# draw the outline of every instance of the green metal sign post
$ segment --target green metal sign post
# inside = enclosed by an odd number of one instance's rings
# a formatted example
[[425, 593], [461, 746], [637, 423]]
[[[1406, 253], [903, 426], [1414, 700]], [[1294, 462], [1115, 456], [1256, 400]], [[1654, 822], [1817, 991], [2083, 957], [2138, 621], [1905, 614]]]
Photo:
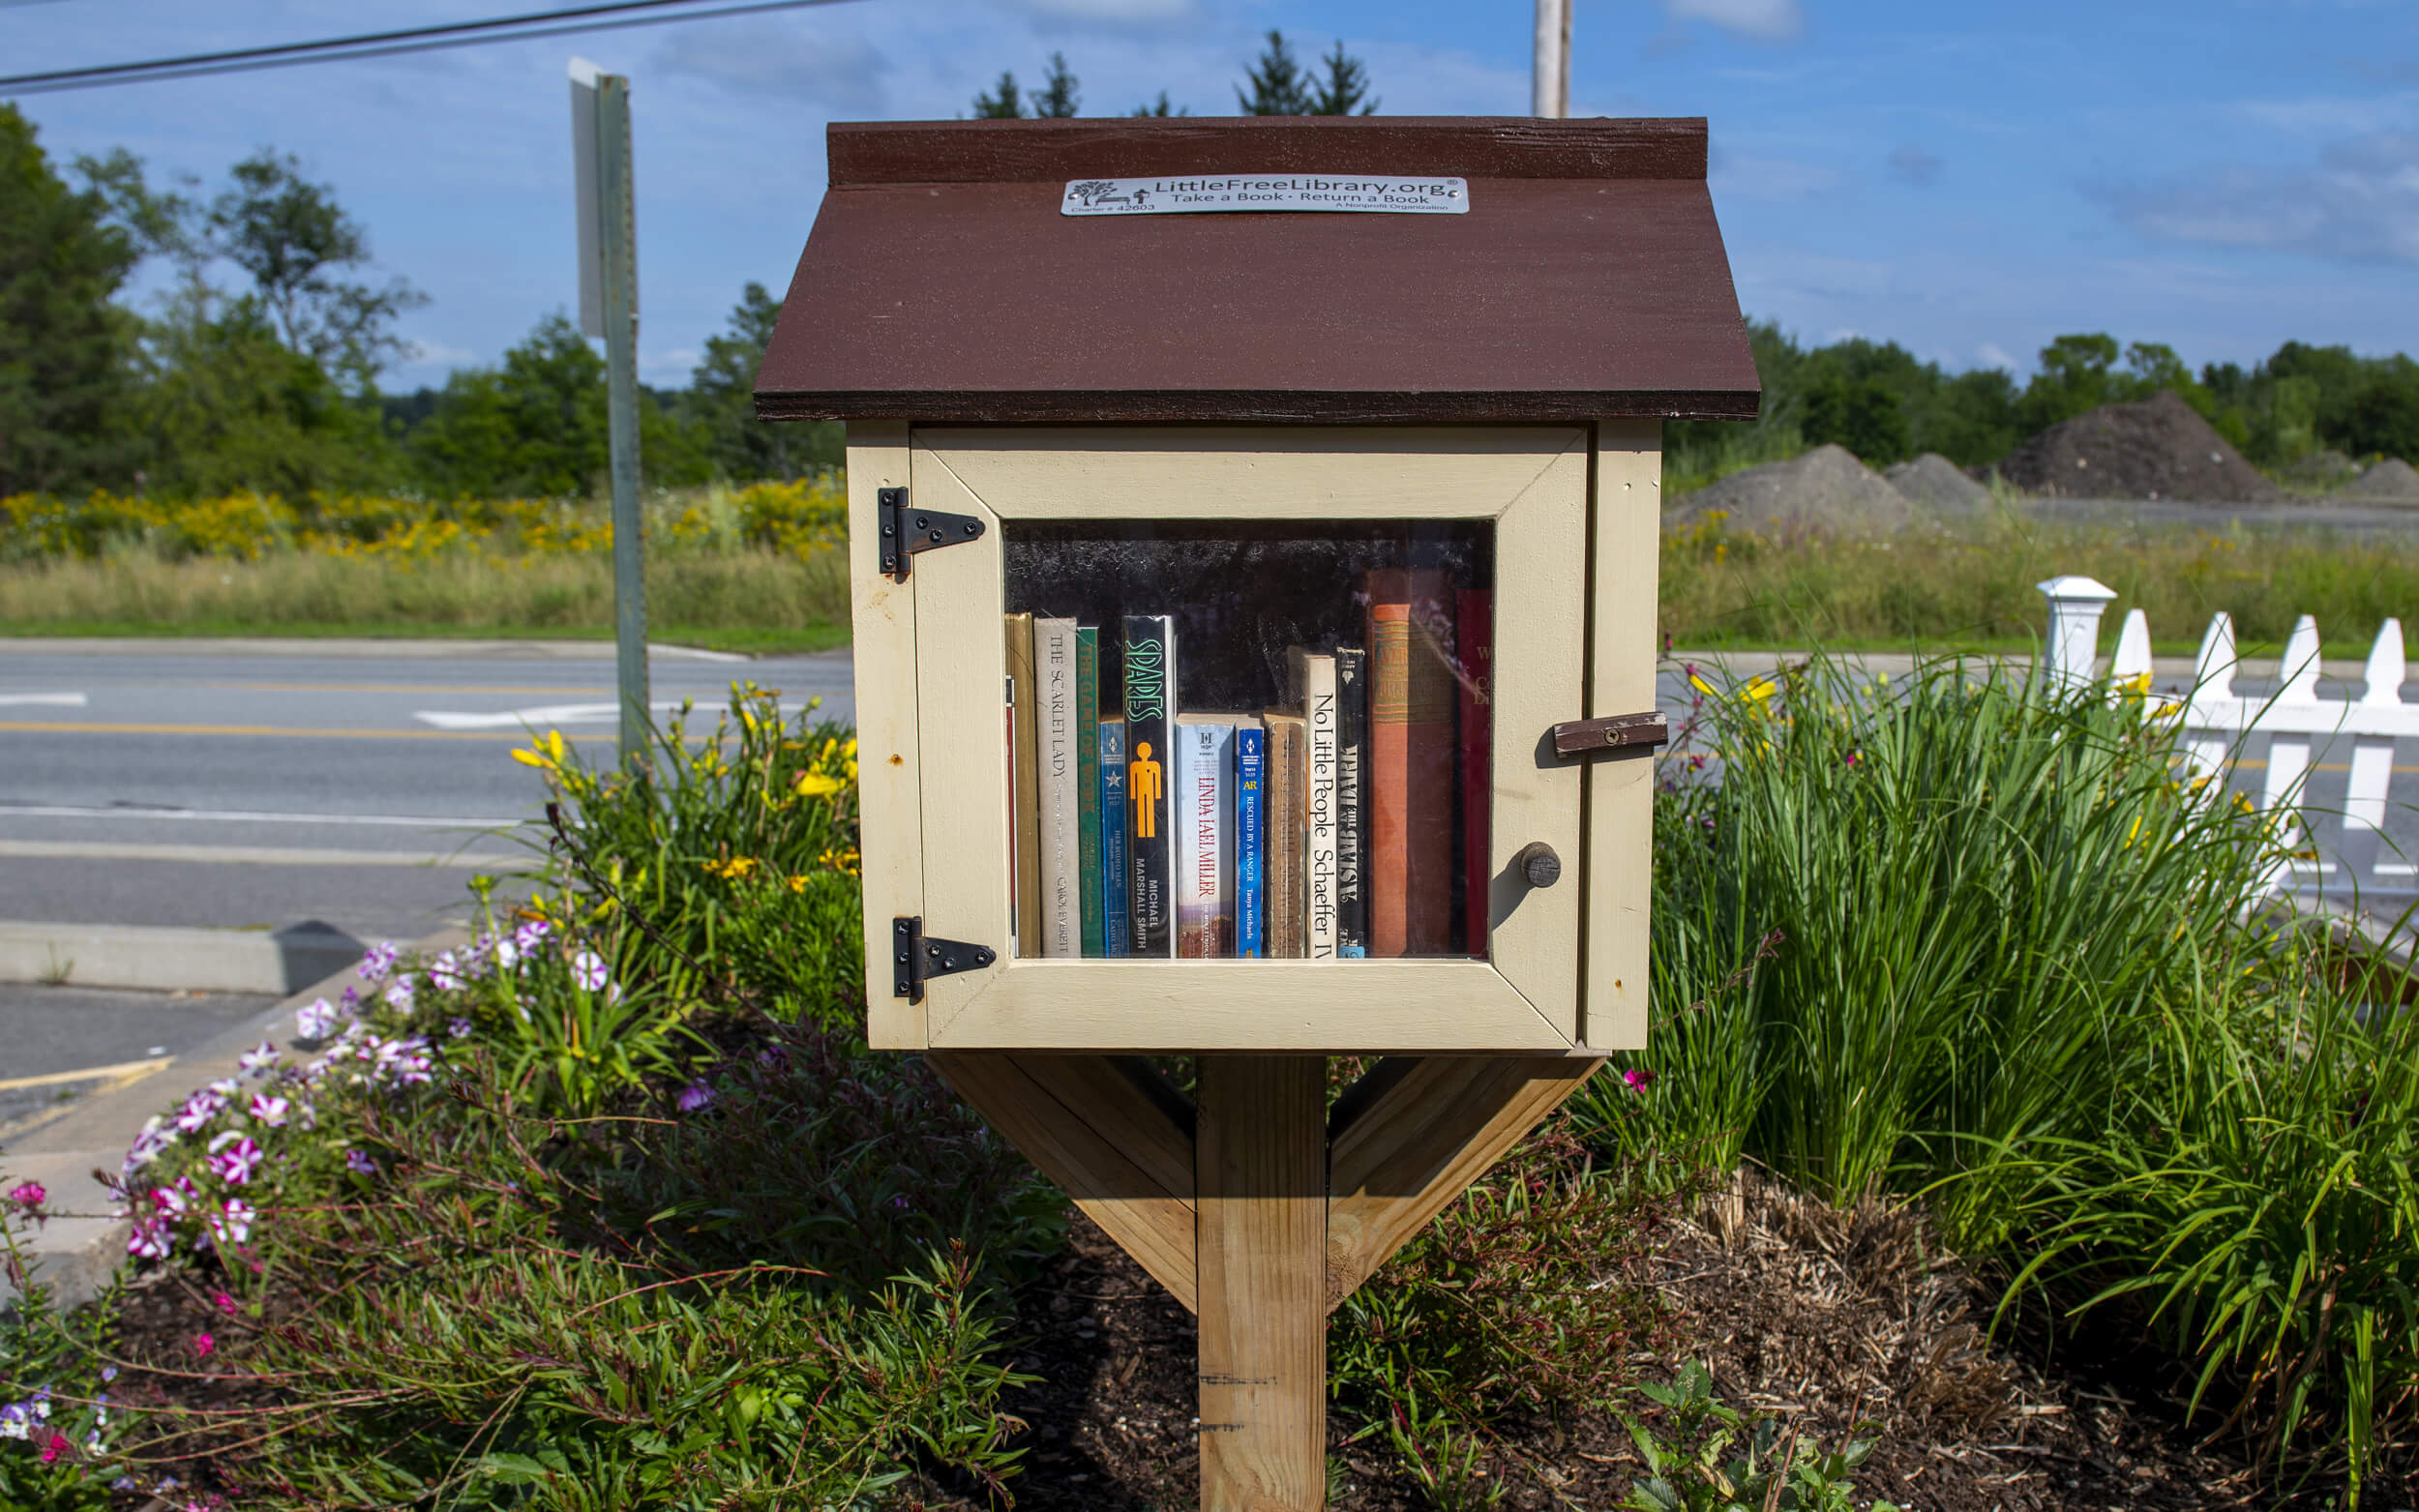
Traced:
[[642, 520], [640, 506], [640, 449], [636, 347], [638, 317], [631, 118], [628, 78], [603, 73], [576, 58], [571, 65], [574, 148], [578, 172], [582, 326], [584, 334], [605, 340], [609, 372], [610, 460], [621, 765], [646, 758], [652, 734], [646, 646]]

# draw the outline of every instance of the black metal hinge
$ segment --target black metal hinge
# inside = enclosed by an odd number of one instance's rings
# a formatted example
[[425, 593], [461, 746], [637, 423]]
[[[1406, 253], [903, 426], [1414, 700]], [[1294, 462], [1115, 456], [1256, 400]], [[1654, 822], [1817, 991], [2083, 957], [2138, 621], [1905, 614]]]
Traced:
[[985, 533], [983, 520], [970, 516], [909, 508], [906, 488], [887, 487], [878, 489], [878, 512], [881, 534], [880, 570], [899, 583], [907, 580], [911, 554], [976, 540]]
[[924, 996], [924, 983], [933, 978], [986, 967], [995, 963], [995, 953], [990, 947], [924, 935], [920, 916], [893, 918], [894, 995], [906, 997], [912, 1003], [920, 1003]]

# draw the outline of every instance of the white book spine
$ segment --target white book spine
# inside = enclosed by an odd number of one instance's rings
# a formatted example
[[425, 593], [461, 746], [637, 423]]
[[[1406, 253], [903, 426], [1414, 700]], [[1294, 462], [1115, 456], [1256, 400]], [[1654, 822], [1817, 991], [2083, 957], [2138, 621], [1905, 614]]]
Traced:
[[1321, 654], [1297, 657], [1293, 669], [1304, 718], [1303, 874], [1305, 916], [1304, 954], [1313, 961], [1335, 961], [1339, 939], [1339, 815], [1340, 736], [1334, 658]]
[[1173, 875], [1179, 957], [1230, 958], [1235, 952], [1233, 808], [1236, 725], [1232, 720], [1180, 715], [1174, 731], [1175, 764]]
[[1077, 623], [1071, 619], [1036, 619], [1034, 625], [1039, 822], [1043, 957], [1075, 959], [1081, 956], [1081, 869], [1077, 695]]

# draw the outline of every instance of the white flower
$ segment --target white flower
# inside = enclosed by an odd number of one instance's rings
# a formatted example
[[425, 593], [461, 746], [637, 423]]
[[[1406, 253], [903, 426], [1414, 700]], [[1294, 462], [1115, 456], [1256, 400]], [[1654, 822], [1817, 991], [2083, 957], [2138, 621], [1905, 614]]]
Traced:
[[264, 1038], [256, 1048], [239, 1056], [239, 1067], [248, 1076], [257, 1077], [276, 1064], [279, 1058], [276, 1045]]
[[219, 1095], [221, 1099], [231, 1099], [240, 1089], [240, 1084], [236, 1079], [230, 1077], [215, 1080], [208, 1084], [210, 1090]]
[[250, 1116], [255, 1121], [269, 1128], [283, 1127], [292, 1107], [287, 1098], [263, 1093], [254, 1093], [249, 1111]]
[[414, 989], [409, 977], [400, 977], [389, 983], [384, 992], [384, 999], [397, 1010], [409, 1011], [413, 1004]]
[[238, 1198], [229, 1197], [220, 1211], [209, 1214], [207, 1220], [213, 1234], [223, 1243], [242, 1244], [247, 1240], [251, 1224], [257, 1216], [256, 1210]]
[[340, 1013], [324, 996], [298, 1011], [296, 1018], [297, 1034], [302, 1038], [315, 1041], [323, 1038], [334, 1028]]
[[[450, 992], [459, 989], [462, 984], [463, 977], [453, 952], [445, 951], [429, 966], [428, 979], [430, 986], [437, 991]], [[407, 1002], [398, 1006], [408, 1006]]]
[[609, 969], [602, 958], [593, 952], [582, 950], [573, 957], [571, 964], [574, 980], [581, 987], [590, 992], [597, 992], [606, 988], [610, 979]]

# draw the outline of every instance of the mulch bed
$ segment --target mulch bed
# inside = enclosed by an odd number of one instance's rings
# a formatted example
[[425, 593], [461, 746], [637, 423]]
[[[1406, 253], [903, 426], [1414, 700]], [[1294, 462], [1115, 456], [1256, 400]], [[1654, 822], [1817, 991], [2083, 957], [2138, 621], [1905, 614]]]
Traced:
[[[2206, 1409], [2188, 1426], [2180, 1401], [2187, 1384], [2164, 1362], [2080, 1354], [2072, 1342], [2047, 1361], [2021, 1339], [2012, 1348], [1986, 1340], [1988, 1296], [1971, 1273], [1934, 1241], [1918, 1210], [1871, 1203], [1837, 1210], [1748, 1173], [1680, 1225], [1636, 1280], [1664, 1294], [1671, 1332], [1666, 1349], [1635, 1360], [1643, 1373], [1686, 1356], [1706, 1360], [1722, 1399], [1743, 1410], [1776, 1415], [1828, 1448], [1844, 1441], [1854, 1421], [1879, 1422], [1882, 1441], [1856, 1476], [1860, 1499], [1883, 1496], [1913, 1512], [2048, 1512], [2089, 1508], [2142, 1512], [2342, 1504], [2338, 1485], [2287, 1497], [2260, 1484], [2239, 1453], [2195, 1447], [2217, 1420]], [[1026, 1468], [1010, 1482], [1019, 1512], [1174, 1512], [1198, 1505], [1192, 1369], [1195, 1341], [1190, 1316], [1093, 1225], [1078, 1216], [1068, 1244], [1018, 1296], [1017, 1367], [1040, 1379], [1008, 1404], [1025, 1424]], [[1579, 1413], [1565, 1432], [1544, 1419], [1509, 1424], [1490, 1468], [1508, 1509], [1612, 1508], [1644, 1470], [1623, 1426], [1604, 1413]], [[1340, 1408], [1329, 1415], [1330, 1453], [1344, 1468], [1335, 1512], [1424, 1512], [1430, 1504], [1379, 1438], [1348, 1442], [1360, 1421]], [[969, 1489], [925, 1482], [916, 1490], [927, 1512], [972, 1512], [986, 1503]]]

